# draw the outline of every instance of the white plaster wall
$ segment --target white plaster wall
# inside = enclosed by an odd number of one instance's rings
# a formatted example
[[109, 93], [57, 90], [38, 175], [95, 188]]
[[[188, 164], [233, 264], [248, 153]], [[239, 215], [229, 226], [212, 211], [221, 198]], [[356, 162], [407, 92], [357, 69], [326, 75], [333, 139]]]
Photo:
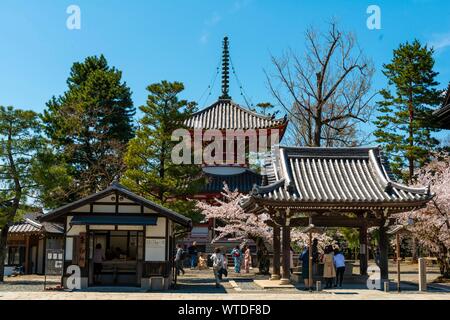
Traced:
[[167, 219], [164, 217], [158, 217], [157, 220], [157, 224], [153, 226], [152, 225], [148, 226], [146, 226], [146, 237], [165, 237], [166, 227], [166, 223]]

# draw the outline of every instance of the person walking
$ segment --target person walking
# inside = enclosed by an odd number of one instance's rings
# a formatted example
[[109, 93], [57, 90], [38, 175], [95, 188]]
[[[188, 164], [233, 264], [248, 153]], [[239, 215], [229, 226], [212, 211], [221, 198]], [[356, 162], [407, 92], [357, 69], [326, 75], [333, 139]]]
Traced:
[[250, 248], [248, 246], [244, 246], [244, 250], [243, 248], [244, 254], [244, 269], [245, 273], [249, 273], [249, 271], [252, 261]]
[[198, 251], [195, 240], [190, 247], [188, 249], [188, 253], [190, 257], [190, 268], [193, 269], [197, 267]]
[[177, 244], [177, 251], [175, 257], [176, 274], [179, 275], [180, 275], [180, 271], [184, 276], [185, 272], [183, 268], [183, 250], [181, 244]]
[[339, 287], [342, 287], [343, 278], [345, 270], [345, 258], [342, 252], [342, 251], [337, 248], [334, 252], [334, 257], [333, 257], [335, 268], [336, 266], [336, 278], [335, 287], [337, 287], [339, 281]]
[[240, 273], [241, 263], [241, 259], [242, 253], [239, 247], [239, 245], [237, 245], [231, 252], [232, 257], [234, 262], [234, 269], [235, 273]]
[[326, 284], [325, 289], [331, 288], [333, 283], [333, 279], [335, 278], [336, 274], [334, 266], [334, 256], [333, 249], [331, 245], [330, 245], [326, 247], [322, 260], [324, 267], [323, 275]]
[[220, 285], [221, 273], [223, 268], [224, 262], [224, 257], [222, 253], [221, 252], [220, 248], [216, 248], [214, 252], [211, 256], [210, 259], [212, 260], [214, 277], [215, 277], [215, 285], [217, 289]]

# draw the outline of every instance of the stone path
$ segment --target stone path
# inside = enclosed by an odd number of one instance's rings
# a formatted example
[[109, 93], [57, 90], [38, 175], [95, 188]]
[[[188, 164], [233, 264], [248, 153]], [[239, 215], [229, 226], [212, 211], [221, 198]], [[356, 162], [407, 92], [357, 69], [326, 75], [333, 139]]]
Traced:
[[[43, 291], [43, 276], [24, 276], [13, 278], [7, 278], [4, 284], [0, 284], [0, 299], [17, 300], [148, 300], [247, 300], [255, 299], [262, 300], [368, 300], [450, 300], [450, 284], [429, 284], [429, 292], [417, 292], [417, 266], [404, 264], [402, 268], [402, 292], [397, 293], [395, 283], [392, 283], [390, 292], [385, 292], [367, 289], [360, 283], [346, 283], [343, 288], [335, 288], [318, 292], [303, 291], [302, 284], [284, 288], [270, 288], [264, 289], [253, 280], [260, 280], [262, 284], [267, 282], [267, 276], [256, 275], [257, 268], [249, 274], [236, 274], [229, 268], [229, 277], [224, 279], [219, 288], [215, 288], [213, 275], [211, 270], [200, 271], [186, 269], [186, 275], [179, 277], [177, 288], [162, 292], [146, 292], [139, 288], [108, 287], [90, 288], [86, 290], [74, 292], [60, 291]], [[430, 283], [439, 275], [435, 268], [429, 268], [428, 279]], [[50, 286], [56, 286], [57, 278], [49, 278]], [[391, 280], [395, 281], [396, 273], [390, 273]], [[390, 270], [396, 270], [393, 266]]]

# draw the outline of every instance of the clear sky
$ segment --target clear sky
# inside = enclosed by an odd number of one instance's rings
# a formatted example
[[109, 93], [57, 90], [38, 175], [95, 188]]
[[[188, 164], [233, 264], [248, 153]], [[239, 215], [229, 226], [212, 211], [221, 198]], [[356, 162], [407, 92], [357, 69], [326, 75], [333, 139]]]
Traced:
[[[333, 16], [344, 29], [354, 32], [366, 54], [374, 60], [377, 71], [374, 81], [374, 89], [378, 90], [387, 84], [380, 71], [382, 64], [390, 60], [393, 50], [402, 42], [416, 38], [436, 48], [436, 71], [440, 72], [438, 79], [445, 88], [450, 80], [450, 2], [446, 0], [371, 0], [322, 0], [318, 1], [230, 0], [215, 1], [197, 0], [69, 0], [0, 0], [0, 104], [42, 111], [50, 97], [64, 92], [69, 71], [73, 62], [83, 60], [86, 56], [104, 54], [111, 65], [123, 71], [123, 78], [131, 88], [136, 106], [144, 104], [147, 94], [145, 88], [148, 84], [162, 80], [183, 81], [186, 87], [184, 97], [198, 102], [216, 72], [221, 52], [221, 41], [224, 35], [230, 36], [231, 55], [239, 78], [247, 94], [254, 103], [265, 101], [275, 102], [267, 90], [264, 69], [270, 69], [270, 54], [279, 55], [289, 47], [302, 53], [304, 32], [310, 24], [322, 29]], [[371, 3], [381, 7], [381, 30], [369, 30], [366, 26], [367, 15], [366, 10]], [[73, 4], [81, 8], [81, 30], [70, 30], [66, 27], [67, 7]], [[231, 84], [231, 95], [238, 103], [244, 103], [233, 78]], [[199, 102], [202, 108], [206, 102], [211, 102], [220, 94], [218, 80], [209, 101], [204, 98]]]

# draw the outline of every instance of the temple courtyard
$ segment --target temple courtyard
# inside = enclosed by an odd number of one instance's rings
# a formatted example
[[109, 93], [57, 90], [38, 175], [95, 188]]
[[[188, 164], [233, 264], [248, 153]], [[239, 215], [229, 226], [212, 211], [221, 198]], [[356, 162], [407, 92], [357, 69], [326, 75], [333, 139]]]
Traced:
[[[390, 261], [389, 269], [390, 269], [389, 277], [391, 281], [390, 291], [372, 290], [367, 289], [356, 274], [356, 267], [353, 276], [346, 278], [343, 287], [311, 292], [305, 291], [301, 283], [283, 286], [277, 286], [278, 281], [269, 281], [267, 276], [257, 275], [257, 269], [253, 269], [249, 274], [235, 274], [229, 267], [229, 277], [224, 279], [220, 288], [215, 288], [213, 275], [211, 270], [194, 270], [186, 269], [186, 274], [178, 278], [177, 288], [162, 292], [144, 290], [140, 288], [126, 287], [96, 287], [72, 292], [66, 291], [44, 290], [44, 276], [29, 275], [7, 278], [4, 284], [0, 284], [0, 300], [163, 300], [287, 300], [418, 300], [450, 300], [450, 283], [434, 283], [435, 279], [439, 277], [438, 269], [434, 266], [428, 266], [427, 273], [428, 291], [423, 293], [418, 290], [418, 272], [416, 264], [402, 263], [401, 268], [402, 290], [399, 294], [396, 289], [396, 276], [394, 263]], [[54, 288], [57, 283], [57, 278], [47, 278], [47, 287]]]

